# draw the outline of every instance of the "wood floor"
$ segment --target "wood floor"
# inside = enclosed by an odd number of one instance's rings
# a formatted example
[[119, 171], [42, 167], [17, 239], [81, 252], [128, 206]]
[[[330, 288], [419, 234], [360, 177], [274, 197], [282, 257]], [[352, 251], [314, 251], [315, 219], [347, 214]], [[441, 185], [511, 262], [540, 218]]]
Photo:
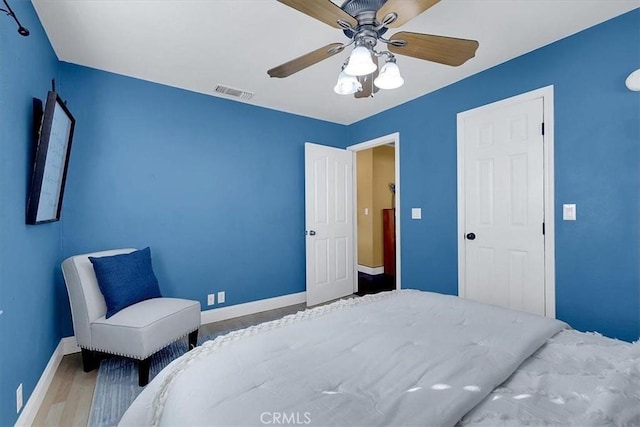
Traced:
[[[98, 369], [88, 373], [83, 372], [80, 353], [74, 353], [63, 357], [34, 421], [34, 426], [86, 426], [88, 420], [93, 394], [95, 388]], [[304, 303], [209, 324], [202, 325], [199, 330], [200, 337], [224, 331], [229, 331], [244, 328], [256, 324], [280, 318], [286, 315], [295, 313], [306, 308]]]

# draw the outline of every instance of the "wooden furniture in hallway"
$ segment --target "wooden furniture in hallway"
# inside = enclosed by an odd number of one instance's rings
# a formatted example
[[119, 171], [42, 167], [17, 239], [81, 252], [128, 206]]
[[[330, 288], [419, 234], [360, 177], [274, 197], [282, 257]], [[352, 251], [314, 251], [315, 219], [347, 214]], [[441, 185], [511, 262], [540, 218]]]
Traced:
[[395, 276], [396, 268], [395, 218], [395, 209], [383, 209], [383, 252], [384, 274], [388, 276]]

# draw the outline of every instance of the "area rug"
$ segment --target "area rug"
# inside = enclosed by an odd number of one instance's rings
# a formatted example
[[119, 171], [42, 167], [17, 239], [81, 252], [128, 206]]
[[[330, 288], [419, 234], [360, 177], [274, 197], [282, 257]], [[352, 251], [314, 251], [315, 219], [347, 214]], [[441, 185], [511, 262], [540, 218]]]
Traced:
[[[138, 378], [137, 363], [131, 359], [120, 357], [112, 357], [101, 361], [91, 406], [88, 422], [88, 427], [107, 427], [117, 425], [126, 410], [144, 388], [138, 385]], [[186, 338], [168, 346], [151, 357], [150, 380], [154, 378], [160, 371], [172, 361], [186, 352], [187, 347]], [[212, 339], [219, 334], [205, 336], [198, 340], [199, 344], [207, 340]]]

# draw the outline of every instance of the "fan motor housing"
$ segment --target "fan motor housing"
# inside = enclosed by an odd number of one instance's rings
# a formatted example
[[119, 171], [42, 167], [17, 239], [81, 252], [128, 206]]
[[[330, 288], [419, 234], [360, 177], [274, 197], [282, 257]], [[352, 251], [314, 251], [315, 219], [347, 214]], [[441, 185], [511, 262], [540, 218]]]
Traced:
[[355, 17], [361, 12], [366, 11], [378, 11], [384, 4], [388, 0], [346, 0], [341, 7], [344, 11]]
[[[365, 20], [368, 25], [374, 25], [375, 17], [376, 12], [382, 7], [387, 0], [346, 0], [340, 8], [358, 20], [359, 27], [364, 23], [360, 21]], [[343, 30], [343, 32], [348, 38], [352, 39], [355, 35], [354, 31], [347, 29]], [[388, 30], [385, 26], [376, 32], [379, 36], [383, 34]]]

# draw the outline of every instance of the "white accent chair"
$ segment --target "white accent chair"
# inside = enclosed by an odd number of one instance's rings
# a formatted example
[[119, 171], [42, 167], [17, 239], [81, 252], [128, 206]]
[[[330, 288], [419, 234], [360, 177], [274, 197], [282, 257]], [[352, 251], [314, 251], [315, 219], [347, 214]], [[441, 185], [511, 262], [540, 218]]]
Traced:
[[102, 257], [129, 253], [137, 250], [129, 248], [97, 252], [73, 256], [62, 262], [62, 270], [70, 301], [75, 338], [82, 351], [83, 366], [85, 373], [97, 368], [98, 353], [106, 353], [129, 357], [139, 361], [138, 366], [139, 385], [144, 386], [148, 383], [151, 356], [159, 350], [188, 334], [189, 350], [196, 346], [201, 317], [199, 301], [164, 297], [145, 300], [124, 308], [109, 318], [105, 318], [107, 308], [104, 297], [100, 290], [90, 257]]

